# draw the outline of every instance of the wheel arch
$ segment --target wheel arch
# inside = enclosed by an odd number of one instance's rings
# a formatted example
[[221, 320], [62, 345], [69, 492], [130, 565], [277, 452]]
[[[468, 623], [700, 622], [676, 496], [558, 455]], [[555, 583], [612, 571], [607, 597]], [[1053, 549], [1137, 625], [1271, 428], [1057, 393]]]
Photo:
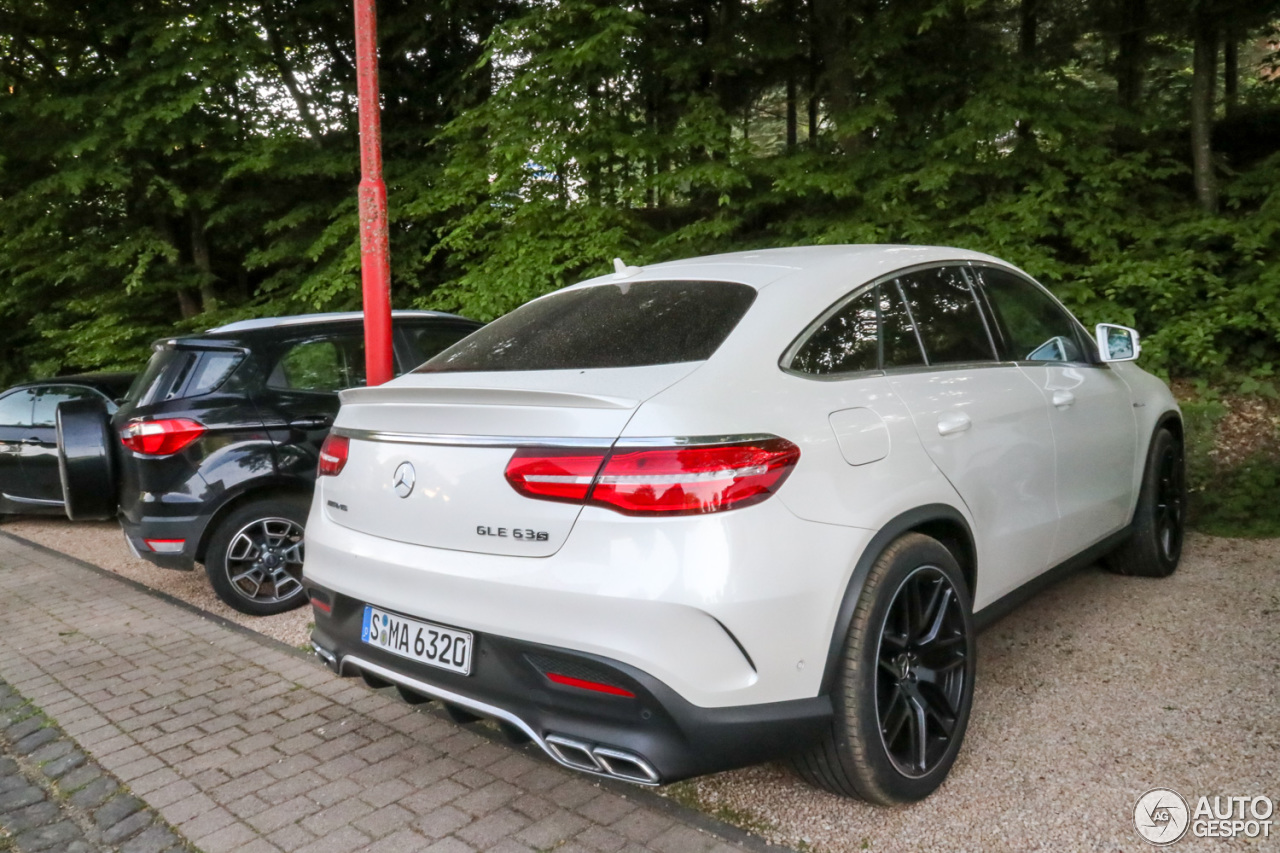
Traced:
[[200, 535], [194, 557], [196, 562], [204, 564], [210, 541], [221, 524], [228, 516], [247, 503], [261, 499], [275, 497], [302, 497], [309, 501], [314, 491], [313, 482], [282, 478], [264, 482], [255, 482], [236, 492], [217, 508], [206, 523]]
[[841, 601], [825, 661], [820, 690], [820, 696], [830, 693], [839, 660], [863, 584], [873, 564], [890, 543], [907, 533], [920, 533], [938, 541], [952, 553], [960, 567], [972, 599], [976, 587], [977, 555], [971, 528], [962, 513], [954, 507], [946, 504], [930, 504], [909, 510], [895, 517], [880, 528], [859, 557]]

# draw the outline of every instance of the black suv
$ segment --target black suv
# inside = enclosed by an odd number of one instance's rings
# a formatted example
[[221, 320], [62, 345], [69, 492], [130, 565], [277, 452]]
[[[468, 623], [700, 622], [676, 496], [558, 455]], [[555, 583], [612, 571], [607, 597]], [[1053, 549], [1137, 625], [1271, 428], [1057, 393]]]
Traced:
[[[307, 315], [237, 322], [201, 335], [158, 340], [146, 369], [137, 377], [118, 410], [108, 419], [100, 401], [77, 400], [58, 406], [59, 448], [67, 515], [73, 519], [118, 516], [133, 553], [161, 566], [187, 570], [202, 562], [215, 592], [230, 606], [249, 615], [277, 613], [306, 603], [301, 577], [304, 531], [321, 445], [339, 408], [339, 390], [365, 384], [365, 357], [361, 313]], [[395, 311], [393, 315], [395, 373], [408, 371], [479, 327], [477, 322], [453, 315], [424, 311]]]

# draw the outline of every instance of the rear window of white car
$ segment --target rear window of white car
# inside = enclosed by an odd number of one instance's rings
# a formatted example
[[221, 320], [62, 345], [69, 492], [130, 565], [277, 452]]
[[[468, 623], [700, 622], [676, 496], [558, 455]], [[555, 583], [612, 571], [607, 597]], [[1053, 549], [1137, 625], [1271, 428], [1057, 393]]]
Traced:
[[745, 284], [715, 281], [630, 281], [558, 292], [529, 303], [496, 320], [423, 364], [414, 372], [524, 371], [632, 367], [707, 360], [727, 337], [755, 300], [756, 290]]

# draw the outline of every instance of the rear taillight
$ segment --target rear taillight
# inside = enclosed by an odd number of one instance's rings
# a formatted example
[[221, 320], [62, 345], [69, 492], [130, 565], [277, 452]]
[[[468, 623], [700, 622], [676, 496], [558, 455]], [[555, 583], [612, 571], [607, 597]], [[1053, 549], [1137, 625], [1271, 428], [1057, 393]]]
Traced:
[[318, 476], [336, 476], [342, 471], [348, 459], [349, 447], [349, 437], [338, 435], [330, 433], [326, 438], [321, 447], [317, 469]]
[[677, 515], [698, 514], [748, 506], [764, 500], [781, 486], [799, 459], [800, 448], [783, 438], [769, 438], [720, 444], [645, 448], [617, 448], [608, 451], [574, 450], [541, 451], [533, 448], [519, 449], [508, 464], [505, 475], [517, 491], [529, 497], [598, 505], [631, 515]]
[[136, 453], [159, 456], [173, 454], [189, 446], [206, 432], [206, 428], [198, 422], [183, 418], [144, 421], [140, 420], [130, 421], [122, 431], [120, 437], [123, 445]]
[[532, 498], [579, 503], [585, 501], [606, 454], [604, 450], [577, 449], [563, 451], [528, 448], [517, 450], [506, 467], [506, 478], [518, 492]]

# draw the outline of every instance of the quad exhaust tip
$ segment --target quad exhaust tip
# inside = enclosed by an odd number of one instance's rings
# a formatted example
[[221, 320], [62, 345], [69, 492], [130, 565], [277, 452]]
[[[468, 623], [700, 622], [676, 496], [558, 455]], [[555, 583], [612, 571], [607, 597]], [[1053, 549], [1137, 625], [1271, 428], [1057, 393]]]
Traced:
[[336, 655], [313, 641], [312, 648], [338, 675], [344, 675], [344, 664], [350, 663], [370, 686], [379, 687], [394, 685], [401, 696], [412, 704], [439, 700], [449, 716], [459, 723], [470, 723], [488, 716], [495, 719], [505, 735], [514, 742], [535, 740], [558, 762], [570, 768], [642, 785], [657, 786], [661, 777], [647, 760], [634, 753], [553, 733], [540, 738], [526, 723], [503, 710], [477, 702], [381, 668], [367, 661], [349, 656], [339, 661]]
[[660, 781], [658, 773], [646, 760], [635, 754], [600, 745], [594, 745], [556, 734], [548, 734], [544, 740], [552, 754], [562, 763], [573, 768], [645, 785], [657, 785]]

